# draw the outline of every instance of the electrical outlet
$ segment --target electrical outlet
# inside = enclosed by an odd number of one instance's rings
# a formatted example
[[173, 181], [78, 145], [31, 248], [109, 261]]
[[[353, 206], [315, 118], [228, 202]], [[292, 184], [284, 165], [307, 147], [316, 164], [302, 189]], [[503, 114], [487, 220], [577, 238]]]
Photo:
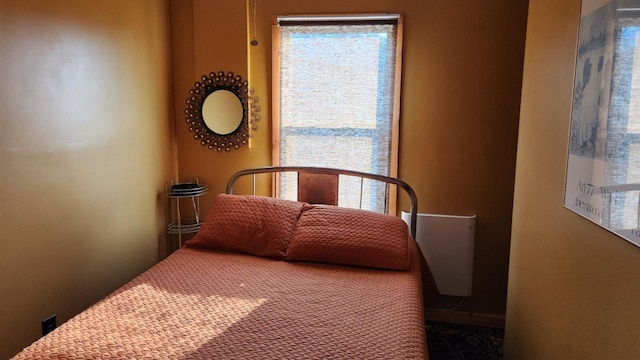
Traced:
[[56, 315], [54, 314], [47, 318], [42, 321], [42, 336], [43, 336], [49, 333], [55, 329], [57, 325], [56, 324]]

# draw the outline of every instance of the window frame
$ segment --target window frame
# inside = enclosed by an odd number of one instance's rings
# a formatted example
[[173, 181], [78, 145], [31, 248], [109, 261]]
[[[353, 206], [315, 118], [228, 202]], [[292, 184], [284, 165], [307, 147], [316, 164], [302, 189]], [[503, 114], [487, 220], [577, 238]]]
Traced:
[[[313, 15], [273, 16], [272, 21], [272, 145], [272, 166], [280, 166], [281, 138], [281, 131], [280, 106], [281, 98], [280, 85], [281, 79], [280, 75], [281, 53], [281, 22], [295, 23], [297, 24], [306, 23], [318, 25], [323, 24], [331, 25], [336, 23], [345, 24], [364, 24], [372, 22], [393, 22], [396, 26], [396, 40], [395, 63], [392, 105], [391, 134], [391, 142], [389, 152], [389, 174], [381, 174], [393, 177], [398, 177], [399, 147], [400, 117], [403, 35], [403, 14], [356, 14], [352, 15]], [[388, 212], [393, 215], [397, 210], [397, 188], [396, 191], [388, 191]], [[277, 176], [273, 182], [273, 196], [280, 196], [279, 180]]]

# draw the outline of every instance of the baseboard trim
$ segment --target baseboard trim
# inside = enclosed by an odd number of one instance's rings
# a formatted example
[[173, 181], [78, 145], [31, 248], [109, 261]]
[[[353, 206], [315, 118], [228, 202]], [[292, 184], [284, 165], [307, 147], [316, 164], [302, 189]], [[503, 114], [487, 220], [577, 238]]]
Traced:
[[454, 310], [433, 309], [425, 308], [425, 320], [451, 323], [498, 328], [505, 328], [505, 316], [492, 314], [473, 313]]

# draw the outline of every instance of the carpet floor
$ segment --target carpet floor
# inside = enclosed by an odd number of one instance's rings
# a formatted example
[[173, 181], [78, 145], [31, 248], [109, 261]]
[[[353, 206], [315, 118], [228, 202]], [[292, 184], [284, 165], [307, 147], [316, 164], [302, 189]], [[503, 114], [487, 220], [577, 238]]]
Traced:
[[429, 356], [430, 360], [455, 360], [459, 359], [468, 360], [498, 360], [503, 358], [504, 329], [428, 321], [426, 321], [426, 327]]

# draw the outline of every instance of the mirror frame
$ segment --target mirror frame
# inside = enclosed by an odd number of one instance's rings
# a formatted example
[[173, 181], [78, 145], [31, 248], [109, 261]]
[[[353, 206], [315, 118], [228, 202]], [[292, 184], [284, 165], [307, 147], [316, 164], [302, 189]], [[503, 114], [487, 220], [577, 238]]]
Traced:
[[[195, 82], [194, 87], [189, 90], [189, 96], [186, 100], [187, 107], [185, 110], [186, 122], [189, 126], [189, 131], [194, 132], [194, 139], [210, 150], [225, 151], [237, 150], [248, 145], [254, 131], [258, 129], [257, 124], [260, 120], [258, 113], [260, 109], [258, 102], [258, 97], [254, 95], [254, 90], [249, 88], [247, 80], [243, 81], [242, 77], [231, 72], [218, 71], [202, 76], [200, 81]], [[242, 120], [237, 128], [229, 134], [218, 134], [208, 127], [203, 117], [202, 110], [204, 102], [209, 95], [218, 90], [227, 90], [236, 95], [242, 104], [243, 112]]]

